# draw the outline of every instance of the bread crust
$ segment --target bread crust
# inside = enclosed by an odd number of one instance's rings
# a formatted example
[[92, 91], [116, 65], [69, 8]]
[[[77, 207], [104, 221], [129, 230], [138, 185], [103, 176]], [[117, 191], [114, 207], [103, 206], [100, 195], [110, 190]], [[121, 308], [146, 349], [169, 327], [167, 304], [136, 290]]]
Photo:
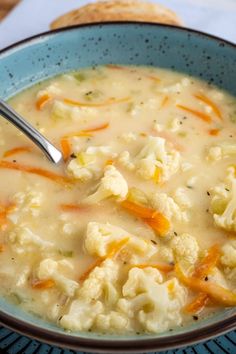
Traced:
[[53, 29], [70, 26], [72, 25], [111, 21], [133, 21], [144, 22], [163, 23], [173, 25], [181, 26], [183, 21], [172, 11], [161, 5], [137, 0], [110, 0], [108, 1], [101, 1], [89, 4], [69, 12], [59, 17], [52, 22], [50, 26]]

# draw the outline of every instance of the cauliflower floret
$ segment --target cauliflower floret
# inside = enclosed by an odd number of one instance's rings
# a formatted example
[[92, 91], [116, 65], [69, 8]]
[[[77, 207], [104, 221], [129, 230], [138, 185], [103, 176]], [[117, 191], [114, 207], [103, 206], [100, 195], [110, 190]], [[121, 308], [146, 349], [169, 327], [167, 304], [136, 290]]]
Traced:
[[161, 181], [166, 181], [175, 173], [176, 173], [180, 166], [180, 155], [178, 151], [171, 149], [167, 150], [166, 145], [165, 139], [158, 137], [149, 136], [145, 145], [141, 150], [136, 156], [132, 162], [130, 158], [129, 153], [125, 152], [121, 153], [119, 160], [123, 165], [127, 167], [131, 170], [135, 169], [138, 175], [145, 179], [150, 179], [154, 178], [157, 168], [159, 168], [161, 172]]
[[116, 241], [128, 238], [127, 246], [131, 248], [135, 251], [141, 254], [145, 254], [146, 257], [149, 257], [155, 253], [156, 249], [150, 241], [144, 239], [130, 234], [126, 231], [121, 228], [115, 226], [108, 223], [104, 224], [95, 222], [89, 222], [87, 228], [87, 232], [85, 240], [85, 247], [88, 253], [92, 255], [100, 256], [101, 257], [106, 256], [109, 250], [109, 246]]
[[82, 117], [80, 107], [76, 107], [69, 105], [57, 100], [55, 100], [51, 111], [51, 119], [55, 120], [59, 120], [67, 118], [74, 120], [76, 120]]
[[135, 134], [131, 132], [130, 133], [126, 133], [121, 135], [120, 137], [124, 142], [129, 143], [137, 140], [137, 138], [136, 134]]
[[236, 231], [236, 210], [235, 206], [236, 200], [236, 187], [235, 168], [230, 166], [227, 170], [227, 175], [225, 181], [217, 186], [211, 190], [212, 199], [211, 202], [211, 211], [213, 215], [214, 221], [216, 225], [229, 231]]
[[116, 288], [116, 284], [119, 277], [120, 266], [118, 262], [116, 262], [111, 259], [106, 259], [101, 266], [97, 267], [90, 273], [88, 277], [83, 283], [77, 294], [78, 297], [89, 301], [96, 300], [103, 298], [104, 302], [108, 305], [112, 305], [117, 302], [119, 297], [118, 292]]
[[74, 296], [76, 290], [78, 289], [79, 285], [76, 281], [70, 279], [61, 274], [61, 271], [60, 271], [58, 262], [48, 258], [40, 262], [38, 270], [37, 275], [40, 280], [43, 279], [47, 279], [49, 278], [54, 280], [56, 284], [66, 295], [70, 297]]
[[151, 287], [153, 286], [153, 284], [159, 283], [159, 284], [163, 282], [163, 278], [161, 274], [157, 269], [150, 267], [149, 267], [142, 269], [134, 267], [129, 272], [129, 274], [128, 279], [124, 285], [122, 290], [123, 296], [132, 298], [138, 294], [145, 292]]
[[[118, 309], [130, 318], [133, 318], [141, 324], [144, 330], [150, 332], [159, 333], [165, 331], [170, 327], [180, 325], [182, 321], [181, 313], [181, 309], [186, 300], [186, 293], [184, 288], [178, 284], [178, 280], [174, 278], [164, 283], [160, 283], [159, 272], [153, 269], [152, 270], [152, 275], [148, 274], [147, 269], [136, 269], [131, 270], [129, 273], [129, 277], [123, 288], [123, 296], [128, 295], [128, 298], [123, 298], [118, 301]], [[145, 282], [145, 277], [147, 278]]]
[[208, 152], [207, 159], [214, 162], [214, 161], [218, 161], [225, 158], [234, 157], [236, 156], [236, 144], [229, 142], [221, 142], [214, 146], [210, 147], [209, 151]]
[[38, 99], [45, 95], [51, 95], [56, 96], [54, 95], [59, 95], [63, 92], [62, 91], [57, 85], [57, 84], [53, 83], [55, 84], [51, 84], [42, 90], [38, 91], [37, 96], [36, 94], [37, 99]]
[[76, 331], [85, 331], [90, 329], [93, 325], [95, 321], [97, 316], [102, 313], [104, 309], [103, 305], [100, 301], [88, 302], [87, 301], [78, 299], [78, 300], [73, 301], [67, 314], [63, 316], [59, 322], [62, 327], [69, 330]]
[[171, 263], [169, 264], [174, 263], [174, 257], [173, 250], [169, 247], [165, 245], [159, 245], [158, 250], [158, 257], [164, 262]]
[[184, 233], [184, 234], [177, 236], [176, 236], [171, 240], [170, 245], [170, 246], [173, 250], [174, 256], [177, 262], [180, 262], [188, 265], [192, 265], [197, 261], [199, 253], [199, 246], [195, 237], [191, 236], [190, 234]]
[[122, 175], [114, 166], [110, 165], [105, 167], [104, 174], [96, 191], [96, 192], [84, 199], [84, 202], [89, 204], [98, 203], [102, 200], [110, 197], [114, 197], [119, 201], [121, 201], [125, 199], [127, 195], [128, 191], [128, 186], [126, 181]]
[[232, 268], [236, 267], [236, 240], [229, 242], [224, 245], [221, 250], [222, 251], [221, 262], [224, 266], [226, 266], [230, 268]]
[[37, 191], [33, 189], [32, 188], [27, 188], [25, 192], [19, 192], [14, 195], [13, 194], [12, 201], [15, 205], [14, 209], [13, 210], [8, 216], [8, 217], [14, 224], [18, 223], [20, 218], [26, 214], [30, 214], [34, 217], [36, 217], [40, 215], [40, 209], [43, 202], [43, 193], [37, 190]]
[[87, 181], [93, 178], [97, 178], [101, 173], [107, 158], [114, 158], [118, 155], [116, 153], [112, 152], [112, 148], [109, 146], [90, 146], [84, 151], [79, 152], [76, 158], [70, 161], [67, 167], [68, 173], [73, 176], [73, 177], [82, 181]]
[[35, 251], [35, 249], [39, 249], [44, 250], [52, 249], [55, 245], [51, 242], [44, 240], [39, 236], [33, 233], [29, 228], [21, 226], [20, 226], [17, 228], [9, 234], [9, 241], [12, 245], [14, 249], [17, 253], [21, 253]]
[[99, 331], [113, 332], [117, 333], [117, 331], [122, 331], [122, 332], [126, 331], [130, 329], [130, 322], [128, 317], [123, 314], [116, 311], [112, 311], [107, 314], [99, 314], [96, 319], [95, 325], [96, 329], [101, 330]]
[[167, 217], [167, 219], [171, 220], [175, 220], [183, 222], [187, 222], [189, 219], [187, 213], [184, 209], [185, 208], [181, 209], [179, 205], [176, 203], [174, 199], [170, 197], [165, 193], [159, 193], [159, 192], [154, 194], [150, 197], [150, 201], [152, 208], [153, 208], [161, 213]]
[[121, 152], [119, 156], [118, 160], [122, 165], [123, 166], [129, 170], [132, 171], [135, 169], [135, 165], [132, 161], [131, 163], [130, 153], [129, 152], [125, 150], [126, 151]]
[[188, 195], [189, 190], [188, 189], [183, 187], [178, 187], [180, 188], [177, 188], [173, 196], [175, 201], [181, 208], [186, 209], [193, 207], [191, 206], [193, 205], [191, 200]]

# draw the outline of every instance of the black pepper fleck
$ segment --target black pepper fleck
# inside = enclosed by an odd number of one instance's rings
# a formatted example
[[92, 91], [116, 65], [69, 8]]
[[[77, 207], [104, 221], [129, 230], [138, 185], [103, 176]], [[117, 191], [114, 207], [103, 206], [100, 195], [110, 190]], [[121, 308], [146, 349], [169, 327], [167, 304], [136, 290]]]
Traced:
[[151, 242], [156, 245], [157, 245], [157, 242], [156, 241], [151, 239]]
[[208, 281], [208, 277], [207, 276], [203, 279], [206, 281]]
[[177, 232], [174, 231], [174, 235], [177, 236], [178, 235]]
[[73, 152], [70, 156], [72, 158], [76, 158], [76, 156]]
[[194, 315], [193, 318], [196, 322], [198, 320], [198, 316]]
[[210, 196], [210, 192], [208, 191], [207, 190], [207, 195]]

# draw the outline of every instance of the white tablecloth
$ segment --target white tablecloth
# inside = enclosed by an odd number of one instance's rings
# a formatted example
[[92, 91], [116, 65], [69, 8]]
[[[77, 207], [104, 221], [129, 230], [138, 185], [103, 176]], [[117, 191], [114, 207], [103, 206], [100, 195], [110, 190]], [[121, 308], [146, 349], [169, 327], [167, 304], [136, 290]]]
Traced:
[[[89, 2], [85, 0], [23, 0], [0, 24], [0, 48], [3, 48], [17, 41], [32, 35], [49, 30], [49, 24], [53, 19], [67, 11], [76, 8]], [[157, 2], [167, 6], [177, 12], [182, 18], [186, 26], [192, 28], [207, 32], [231, 41], [236, 43], [236, 0], [153, 0], [153, 2]]]

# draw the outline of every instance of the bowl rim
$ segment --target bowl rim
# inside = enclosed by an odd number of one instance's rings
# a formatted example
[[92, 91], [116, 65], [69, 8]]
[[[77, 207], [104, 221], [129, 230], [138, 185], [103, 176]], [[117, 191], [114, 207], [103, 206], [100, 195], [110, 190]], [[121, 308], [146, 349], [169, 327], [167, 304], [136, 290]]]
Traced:
[[[225, 333], [236, 328], [236, 314], [231, 315], [225, 319], [219, 320], [212, 324], [204, 325], [198, 329], [193, 329], [184, 333], [177, 334], [156, 338], [140, 338], [130, 339], [127, 335], [127, 339], [104, 339], [101, 335], [101, 338], [86, 338], [78, 336], [69, 336], [65, 333], [61, 333], [32, 324], [25, 320], [20, 319], [11, 315], [0, 309], [0, 324], [25, 336], [28, 336], [34, 339], [54, 345], [77, 350], [95, 351], [101, 353], [122, 353], [126, 352], [133, 353], [142, 353], [148, 351], [165, 350], [182, 347], [207, 340], [211, 338]], [[0, 60], [6, 54], [11, 51], [22, 47], [26, 44], [35, 43], [45, 37], [52, 36], [58, 33], [63, 33], [88, 27], [121, 26], [126, 25], [144, 27], [146, 26], [167, 28], [174, 31], [189, 32], [195, 35], [201, 36], [227, 46], [236, 49], [236, 44], [220, 37], [200, 31], [194, 29], [165, 24], [161, 24], [149, 22], [129, 21], [107, 21], [105, 22], [98, 22], [71, 26], [43, 32], [26, 38], [10, 45], [0, 50]]]

